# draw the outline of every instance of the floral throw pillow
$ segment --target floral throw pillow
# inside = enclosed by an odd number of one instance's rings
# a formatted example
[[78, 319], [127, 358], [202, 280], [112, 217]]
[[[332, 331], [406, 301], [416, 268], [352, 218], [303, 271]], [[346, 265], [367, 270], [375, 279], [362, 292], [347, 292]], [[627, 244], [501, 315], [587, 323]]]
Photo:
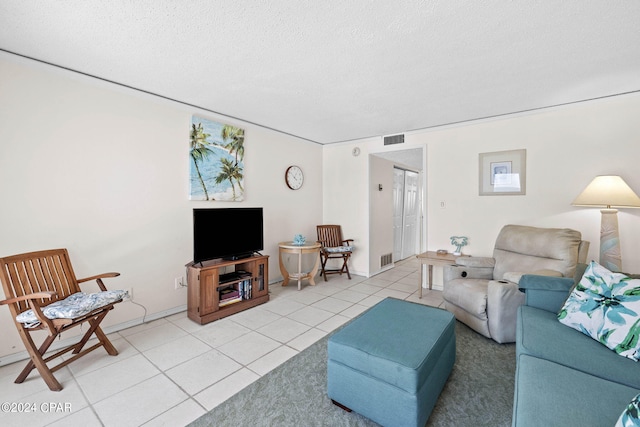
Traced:
[[640, 425], [640, 395], [636, 395], [622, 413], [616, 423], [614, 427], [636, 427]]
[[640, 279], [633, 279], [623, 274], [612, 272], [592, 260], [587, 268], [580, 282], [576, 285], [558, 314], [558, 318], [561, 323], [580, 331], [598, 341], [620, 355], [637, 361], [640, 357]]

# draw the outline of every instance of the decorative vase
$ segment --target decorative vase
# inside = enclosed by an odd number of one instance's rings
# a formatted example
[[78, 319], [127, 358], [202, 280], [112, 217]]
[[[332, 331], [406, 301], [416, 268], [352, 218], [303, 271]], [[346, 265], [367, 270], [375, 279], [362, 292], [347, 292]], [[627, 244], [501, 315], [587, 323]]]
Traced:
[[301, 246], [305, 244], [306, 240], [306, 239], [303, 235], [299, 234], [296, 234], [293, 239], [293, 244], [296, 245]]
[[452, 236], [450, 237], [452, 245], [454, 245], [456, 249], [453, 253], [454, 256], [459, 256], [461, 255], [462, 247], [466, 246], [468, 243], [468, 237], [464, 236]]

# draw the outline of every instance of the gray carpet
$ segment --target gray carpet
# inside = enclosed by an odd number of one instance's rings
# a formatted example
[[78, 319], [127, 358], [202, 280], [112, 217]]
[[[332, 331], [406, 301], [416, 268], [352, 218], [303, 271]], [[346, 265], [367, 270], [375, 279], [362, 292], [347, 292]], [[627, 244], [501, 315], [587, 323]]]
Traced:
[[[194, 427], [211, 426], [373, 426], [377, 424], [355, 413], [348, 413], [333, 405], [326, 394], [327, 336], [261, 378], [189, 425]], [[456, 361], [451, 375], [428, 421], [426, 426], [489, 426], [493, 427], [510, 426], [511, 422], [515, 367], [515, 344], [501, 345], [483, 337], [457, 321], [456, 328], [456, 340], [457, 350]]]

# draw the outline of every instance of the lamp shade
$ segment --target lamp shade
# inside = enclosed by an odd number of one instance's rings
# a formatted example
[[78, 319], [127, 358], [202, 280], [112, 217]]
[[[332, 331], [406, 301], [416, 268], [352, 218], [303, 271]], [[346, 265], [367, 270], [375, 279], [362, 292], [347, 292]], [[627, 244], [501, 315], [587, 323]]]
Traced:
[[635, 193], [620, 176], [610, 175], [604, 175], [600, 176], [596, 176], [593, 180], [578, 196], [571, 204], [575, 206], [588, 206], [614, 208], [636, 208], [640, 207], [640, 198]]

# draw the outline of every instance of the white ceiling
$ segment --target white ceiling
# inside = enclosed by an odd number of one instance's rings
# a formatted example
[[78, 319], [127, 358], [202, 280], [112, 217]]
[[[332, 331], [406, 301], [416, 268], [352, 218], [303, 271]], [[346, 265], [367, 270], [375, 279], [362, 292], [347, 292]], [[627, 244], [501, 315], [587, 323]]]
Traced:
[[640, 90], [640, 1], [631, 0], [606, 1], [594, 0], [381, 1], [353, 0], [137, 0], [0, 0], [0, 49], [158, 95], [323, 144], [391, 134], [593, 99]]

